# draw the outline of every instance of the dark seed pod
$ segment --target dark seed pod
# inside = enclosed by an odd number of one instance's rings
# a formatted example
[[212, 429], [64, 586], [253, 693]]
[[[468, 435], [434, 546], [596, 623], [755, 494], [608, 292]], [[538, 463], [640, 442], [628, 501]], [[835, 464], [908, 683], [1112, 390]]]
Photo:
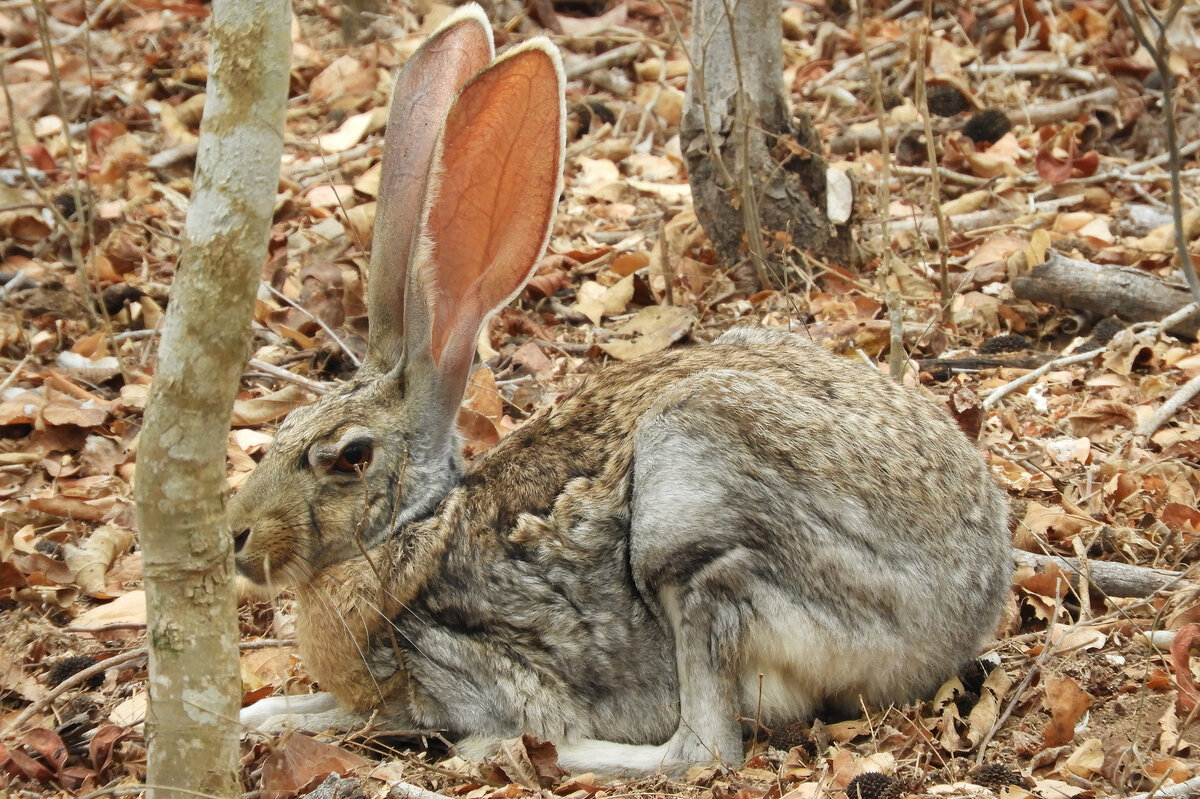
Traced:
[[865, 772], [853, 778], [846, 788], [847, 799], [899, 799], [903, 794], [903, 783], [897, 779], [878, 772]]
[[930, 112], [941, 117], [952, 117], [968, 109], [971, 105], [961, 91], [953, 86], [939, 84], [927, 87], [927, 101]]
[[40, 539], [35, 545], [35, 550], [40, 553], [50, 558], [58, 559], [61, 555], [61, 545], [57, 542], [46, 539]]
[[1126, 327], [1125, 323], [1117, 317], [1111, 316], [1101, 320], [1093, 326], [1091, 333], [1090, 340], [1101, 346], [1106, 345], [1115, 335]]
[[992, 143], [997, 141], [1010, 131], [1013, 126], [1005, 113], [996, 109], [986, 109], [976, 113], [967, 121], [962, 130], [963, 134], [976, 143]]
[[771, 747], [782, 751], [788, 751], [797, 746], [802, 745], [809, 740], [809, 725], [802, 722], [795, 722], [779, 726], [773, 729], [768, 740]]
[[[96, 660], [90, 656], [76, 655], [60, 659], [51, 664], [46, 673], [46, 682], [50, 685], [57, 686], [79, 672], [96, 665]], [[85, 684], [88, 689], [95, 689], [103, 682], [104, 674], [98, 673], [88, 678]]]
[[980, 785], [998, 790], [1007, 786], [1024, 786], [1026, 783], [1023, 777], [1016, 771], [1002, 764], [994, 762], [989, 762], [981, 766], [975, 780]]
[[1018, 334], [1009, 333], [996, 336], [985, 342], [979, 349], [980, 355], [988, 355], [1032, 349], [1032, 343], [1025, 337]]

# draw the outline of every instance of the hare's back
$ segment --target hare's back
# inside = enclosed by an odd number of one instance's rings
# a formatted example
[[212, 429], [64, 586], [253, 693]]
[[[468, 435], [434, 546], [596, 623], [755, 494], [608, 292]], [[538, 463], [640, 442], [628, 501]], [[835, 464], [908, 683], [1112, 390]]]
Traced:
[[[711, 533], [730, 546], [759, 543], [760, 548], [828, 543], [862, 557], [906, 554], [922, 566], [974, 555], [1003, 560], [998, 553], [1007, 552], [1005, 504], [978, 452], [937, 403], [899, 385], [873, 369], [824, 350], [794, 335], [764, 330], [739, 329], [694, 352], [704, 363], [662, 390], [636, 423], [633, 459], [635, 493], [677, 473], [695, 488], [688, 500], [721, 506], [722, 530]], [[686, 502], [680, 495], [668, 503]]]

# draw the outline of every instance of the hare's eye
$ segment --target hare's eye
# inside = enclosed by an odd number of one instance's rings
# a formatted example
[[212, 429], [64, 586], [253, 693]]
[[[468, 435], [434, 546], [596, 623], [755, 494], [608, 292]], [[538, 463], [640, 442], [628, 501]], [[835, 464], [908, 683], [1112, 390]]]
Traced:
[[363, 471], [370, 465], [373, 455], [372, 445], [366, 441], [354, 441], [347, 444], [341, 451], [331, 466], [332, 471], [344, 474], [354, 474]]

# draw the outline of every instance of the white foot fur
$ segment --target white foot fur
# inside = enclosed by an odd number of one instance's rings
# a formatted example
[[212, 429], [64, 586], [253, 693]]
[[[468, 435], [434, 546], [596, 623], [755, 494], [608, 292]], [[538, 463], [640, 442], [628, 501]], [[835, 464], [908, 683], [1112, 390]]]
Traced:
[[328, 692], [296, 696], [285, 695], [269, 697], [242, 709], [238, 719], [244, 728], [268, 732], [277, 732], [288, 728], [314, 732], [330, 729], [349, 730], [363, 726], [367, 721], [362, 715], [340, 709], [333, 695]]

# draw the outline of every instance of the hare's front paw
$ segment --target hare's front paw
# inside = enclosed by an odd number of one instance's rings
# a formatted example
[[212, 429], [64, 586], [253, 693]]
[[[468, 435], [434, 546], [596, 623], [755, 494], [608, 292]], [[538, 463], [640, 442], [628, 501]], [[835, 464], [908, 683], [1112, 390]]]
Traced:
[[360, 725], [363, 720], [359, 715], [339, 709], [335, 698], [330, 692], [296, 696], [275, 696], [264, 699], [242, 709], [239, 716], [240, 724], [246, 729], [274, 732], [289, 728], [315, 732], [333, 728], [348, 729]]

